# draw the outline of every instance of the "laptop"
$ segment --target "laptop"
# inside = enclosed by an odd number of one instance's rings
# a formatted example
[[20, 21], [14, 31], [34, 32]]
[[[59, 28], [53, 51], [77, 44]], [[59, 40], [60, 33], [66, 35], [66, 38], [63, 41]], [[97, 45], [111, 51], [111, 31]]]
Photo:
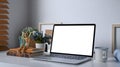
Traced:
[[54, 24], [53, 29], [52, 37], [52, 41], [50, 51], [50, 55], [45, 55], [34, 58], [34, 60], [41, 61], [57, 62], [62, 63], [74, 64], [78, 64], [91, 60], [91, 59], [93, 56], [94, 47], [95, 31], [96, 25], [94, 24]]

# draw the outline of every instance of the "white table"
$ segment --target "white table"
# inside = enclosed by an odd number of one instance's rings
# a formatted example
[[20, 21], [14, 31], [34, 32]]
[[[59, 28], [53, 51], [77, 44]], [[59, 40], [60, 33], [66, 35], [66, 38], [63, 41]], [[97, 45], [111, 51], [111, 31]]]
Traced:
[[26, 66], [15, 64], [6, 63], [0, 62], [0, 66], [3, 67], [28, 67]]
[[120, 63], [116, 62], [113, 58], [109, 58], [107, 62], [106, 63], [102, 63], [101, 61], [101, 63], [97, 63], [93, 61], [91, 61], [78, 65], [74, 65], [66, 64], [58, 63], [43, 61], [37, 61], [30, 58], [16, 57], [12, 56], [8, 56], [7, 57], [6, 52], [0, 52], [0, 65], [3, 67], [14, 67], [12, 66], [17, 67], [120, 67]]

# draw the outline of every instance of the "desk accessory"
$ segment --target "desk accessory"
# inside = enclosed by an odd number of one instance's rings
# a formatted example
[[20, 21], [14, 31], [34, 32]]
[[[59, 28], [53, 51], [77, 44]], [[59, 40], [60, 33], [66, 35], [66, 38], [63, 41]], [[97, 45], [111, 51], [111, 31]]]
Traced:
[[30, 57], [39, 56], [43, 54], [44, 50], [42, 49], [34, 48], [30, 48], [26, 49], [24, 53], [19, 53], [19, 49], [21, 48], [11, 48], [13, 49], [9, 49], [7, 53], [7, 55], [13, 56], [24, 57]]
[[95, 62], [106, 62], [107, 60], [107, 58], [108, 48], [100, 47], [95, 47], [95, 58], [94, 56]]
[[117, 61], [120, 62], [120, 49], [116, 49], [114, 52], [114, 56]]
[[113, 53], [115, 49], [120, 49], [120, 40], [119, 42], [120, 38], [118, 37], [120, 37], [119, 33], [120, 35], [120, 24], [112, 24], [112, 53]]

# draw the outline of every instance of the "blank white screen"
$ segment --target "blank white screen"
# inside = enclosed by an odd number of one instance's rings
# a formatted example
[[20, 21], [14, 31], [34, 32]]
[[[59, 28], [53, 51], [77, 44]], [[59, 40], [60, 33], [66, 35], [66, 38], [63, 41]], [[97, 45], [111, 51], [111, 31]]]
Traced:
[[85, 25], [79, 26], [80, 25], [76, 26], [55, 26], [54, 28], [54, 32], [52, 44], [52, 48], [51, 52], [63, 53], [72, 54], [83, 55], [87, 55], [91, 56], [92, 54], [93, 41], [94, 31], [94, 25], [90, 25], [84, 26]]

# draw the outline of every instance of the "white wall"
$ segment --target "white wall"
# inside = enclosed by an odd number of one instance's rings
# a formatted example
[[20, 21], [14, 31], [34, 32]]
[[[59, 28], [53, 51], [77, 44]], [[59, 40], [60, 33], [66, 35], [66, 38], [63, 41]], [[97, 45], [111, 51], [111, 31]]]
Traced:
[[112, 42], [111, 44], [112, 40], [112, 36], [111, 38], [112, 34], [111, 35], [112, 31], [112, 24], [116, 23], [120, 23], [120, 0], [31, 0], [31, 9], [30, 7], [31, 13], [31, 17], [29, 17], [30, 21], [32, 26], [37, 26], [37, 23], [40, 22], [55, 22], [72, 23], [96, 23], [97, 26], [96, 33], [95, 46], [102, 46], [111, 48]]
[[9, 9], [10, 7], [9, 11], [10, 15], [9, 13], [9, 19], [10, 17], [9, 22], [9, 42], [8, 40], [9, 44], [8, 46], [10, 47], [10, 48], [19, 46], [18, 39], [18, 37], [20, 33], [21, 29], [22, 29], [26, 26], [28, 26], [28, 11], [27, 13], [28, 9], [27, 6], [28, 8], [28, 1], [26, 0], [8, 0], [9, 2]]

